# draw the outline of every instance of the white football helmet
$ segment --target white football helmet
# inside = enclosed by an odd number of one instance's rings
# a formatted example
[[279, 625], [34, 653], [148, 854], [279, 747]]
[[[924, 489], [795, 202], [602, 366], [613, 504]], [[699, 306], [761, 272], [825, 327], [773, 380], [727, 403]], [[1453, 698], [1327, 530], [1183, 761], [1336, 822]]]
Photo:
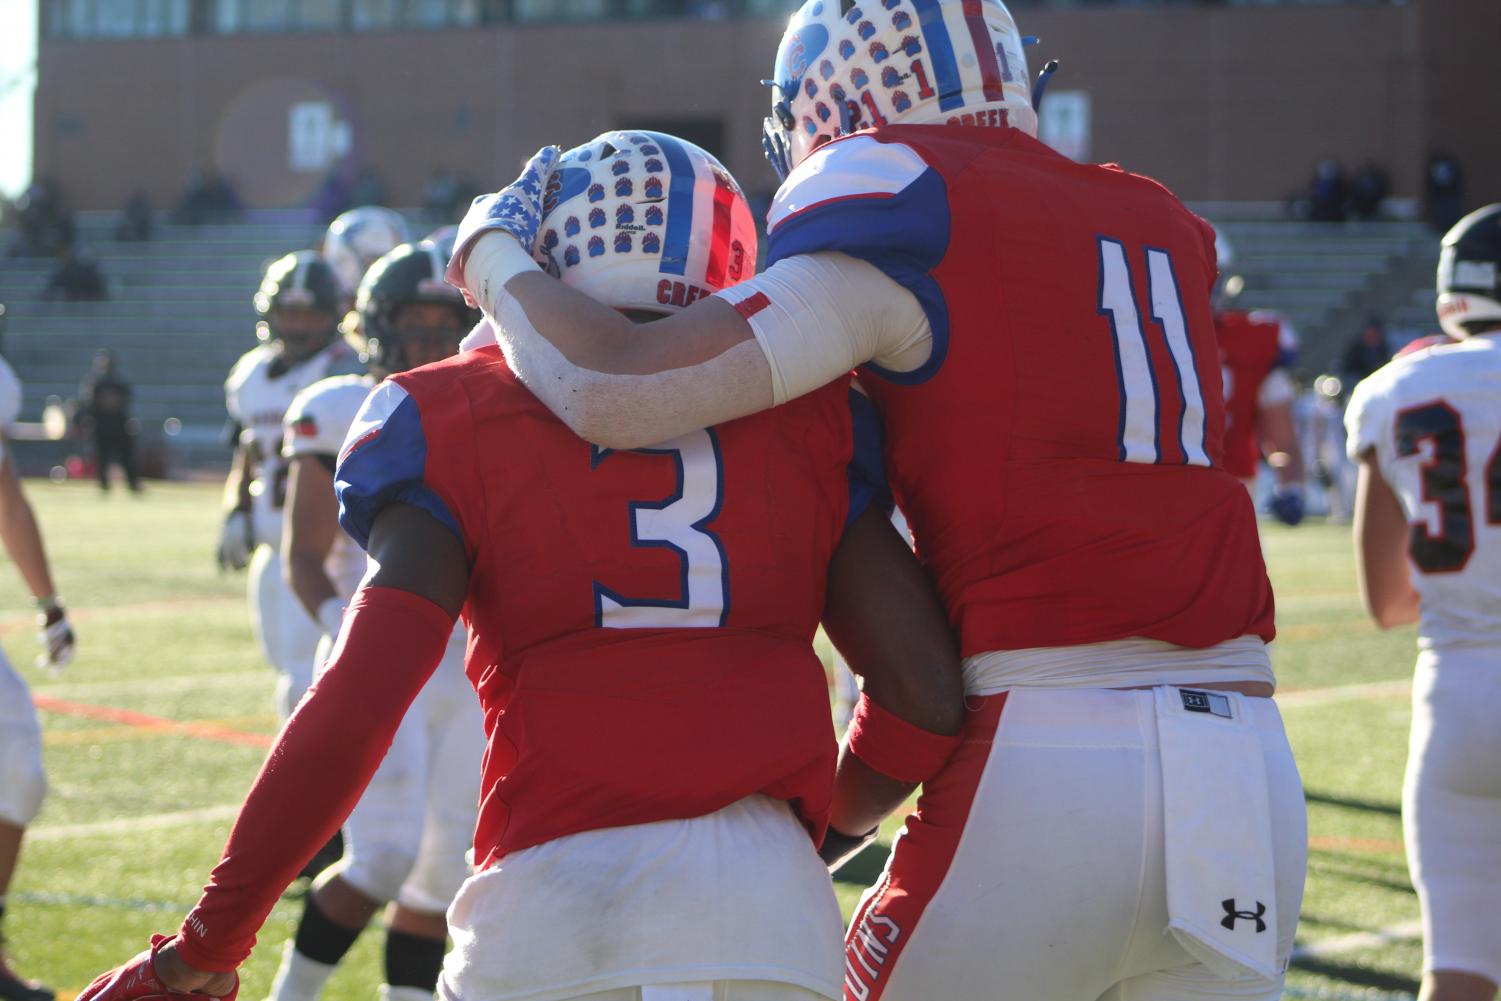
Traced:
[[548, 183], [536, 254], [540, 264], [567, 284], [616, 309], [673, 312], [702, 297], [741, 281], [755, 271], [758, 240], [752, 213], [736, 181], [714, 157], [694, 144], [662, 133], [634, 130], [609, 132], [562, 155]]
[[839, 136], [864, 128], [893, 124], [956, 124], [1009, 125], [1035, 136], [1037, 127], [1021, 34], [1002, 0], [808, 0], [792, 17], [779, 47], [773, 74], [773, 115], [766, 120], [765, 143], [768, 158], [783, 178], [815, 148]]
[[324, 238], [322, 253], [334, 268], [347, 295], [353, 297], [370, 265], [397, 246], [409, 241], [408, 228], [403, 218], [393, 210], [377, 206], [361, 206], [342, 213], [330, 224]]

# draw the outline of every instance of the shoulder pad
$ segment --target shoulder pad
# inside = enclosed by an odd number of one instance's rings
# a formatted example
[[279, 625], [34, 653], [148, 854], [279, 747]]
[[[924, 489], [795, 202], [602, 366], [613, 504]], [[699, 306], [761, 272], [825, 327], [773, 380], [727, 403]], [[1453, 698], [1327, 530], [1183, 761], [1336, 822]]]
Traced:
[[288, 457], [308, 454], [337, 456], [351, 426], [373, 384], [369, 377], [344, 375], [324, 379], [306, 388], [295, 397], [284, 418], [284, 434], [283, 451]]
[[882, 142], [869, 135], [857, 135], [822, 146], [798, 165], [778, 192], [768, 216], [767, 266], [789, 257], [824, 252], [843, 253], [873, 265], [917, 298], [929, 321], [936, 347], [928, 363], [912, 374], [879, 373], [895, 381], [916, 382], [927, 378], [942, 362], [947, 342], [947, 309], [942, 290], [932, 274], [947, 253], [951, 233], [948, 189], [943, 177], [912, 148], [897, 142]]
[[844, 199], [891, 197], [904, 190], [930, 168], [917, 152], [902, 143], [883, 143], [869, 136], [853, 136], [824, 146], [810, 154], [789, 176], [775, 195], [767, 220], [768, 231], [773, 231], [790, 218], [814, 208]]

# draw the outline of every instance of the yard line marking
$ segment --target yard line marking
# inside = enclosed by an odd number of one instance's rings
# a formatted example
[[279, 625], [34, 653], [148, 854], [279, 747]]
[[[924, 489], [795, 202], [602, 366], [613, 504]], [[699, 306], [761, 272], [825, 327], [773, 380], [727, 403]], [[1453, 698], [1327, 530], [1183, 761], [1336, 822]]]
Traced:
[[72, 702], [33, 692], [33, 702], [40, 709], [47, 711], [166, 733], [188, 736], [241, 746], [265, 749], [271, 747], [275, 739], [269, 735], [243, 732], [207, 723], [176, 721], [111, 707]]
[[1373, 931], [1354, 933], [1296, 946], [1290, 961], [1295, 963], [1304, 958], [1322, 958], [1347, 952], [1378, 947], [1420, 938], [1422, 933], [1421, 921], [1413, 920]]
[[[194, 904], [131, 898], [119, 899], [87, 895], [39, 892], [21, 892], [9, 894], [9, 900], [46, 905], [107, 907], [149, 912], [186, 913]], [[64, 995], [59, 993], [59, 999]]]
[[119, 834], [196, 823], [216, 822], [236, 817], [241, 804], [226, 804], [185, 810], [85, 823], [50, 826], [35, 825], [27, 829], [26, 841], [49, 841]]
[[[134, 696], [145, 692], [166, 694], [193, 691], [206, 687], [257, 687], [263, 685], [268, 688], [274, 686], [276, 674], [267, 667], [236, 671], [165, 676], [161, 677], [86, 682], [44, 683], [37, 686], [53, 697], [102, 699], [124, 694]], [[223, 660], [244, 660], [245, 654], [236, 653], [214, 659]]]
[[[50, 728], [43, 733], [44, 746], [70, 746], [124, 742], [153, 739], [158, 735], [154, 730], [115, 725], [102, 728], [72, 729], [59, 730]], [[233, 729], [268, 726], [274, 729], [278, 722], [275, 713], [268, 713], [200, 720], [196, 721], [199, 725], [208, 725]]]
[[1411, 678], [1296, 690], [1276, 693], [1275, 700], [1280, 707], [1301, 707], [1326, 704], [1332, 702], [1371, 697], [1385, 697], [1408, 694], [1411, 687]]
[[[178, 613], [191, 608], [199, 609], [244, 606], [244, 596], [184, 596], [184, 597], [108, 605], [86, 606], [68, 606], [68, 618], [75, 623], [85, 623], [113, 617]], [[12, 612], [0, 615], [0, 636], [36, 629], [34, 613]]]
[[1357, 838], [1338, 836], [1322, 836], [1309, 838], [1309, 848], [1315, 850], [1338, 851], [1349, 851], [1359, 853], [1383, 855], [1405, 855], [1405, 846], [1403, 842], [1383, 839]]

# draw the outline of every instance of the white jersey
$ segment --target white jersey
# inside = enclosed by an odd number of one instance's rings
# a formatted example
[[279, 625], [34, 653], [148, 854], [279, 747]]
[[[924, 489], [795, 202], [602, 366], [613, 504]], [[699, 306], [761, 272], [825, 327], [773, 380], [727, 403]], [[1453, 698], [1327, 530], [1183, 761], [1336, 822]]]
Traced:
[[1409, 557], [1421, 603], [1420, 646], [1425, 649], [1501, 644], [1501, 335], [1479, 335], [1454, 344], [1436, 346], [1393, 361], [1356, 386], [1345, 416], [1349, 457], [1356, 460], [1372, 448], [1384, 478], [1398, 494], [1410, 524]]
[[[371, 375], [340, 375], [320, 380], [297, 394], [287, 409], [283, 422], [284, 436], [281, 447], [281, 456], [286, 462], [299, 455], [326, 456], [331, 470], [358, 411], [376, 382]], [[357, 589], [366, 569], [366, 555], [341, 528], [336, 534], [324, 565], [326, 571], [340, 598], [348, 601]]]
[[285, 491], [285, 464], [281, 457], [282, 419], [295, 396], [305, 388], [328, 376], [358, 373], [364, 369], [354, 349], [337, 337], [330, 345], [309, 358], [285, 370], [278, 369], [279, 350], [270, 344], [262, 344], [239, 358], [225, 382], [226, 406], [231, 418], [241, 426], [240, 444], [251, 449], [257, 463], [256, 476], [251, 486], [253, 531], [257, 542], [279, 546]]

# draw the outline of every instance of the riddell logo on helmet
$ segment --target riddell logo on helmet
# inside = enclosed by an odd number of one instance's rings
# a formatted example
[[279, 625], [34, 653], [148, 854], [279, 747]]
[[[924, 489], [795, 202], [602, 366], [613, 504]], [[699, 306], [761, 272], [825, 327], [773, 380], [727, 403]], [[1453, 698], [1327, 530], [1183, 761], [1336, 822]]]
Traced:
[[661, 279], [657, 287], [657, 299], [660, 304], [681, 307], [686, 306], [703, 297], [711, 295], [711, 291], [695, 285], [667, 279]]
[[989, 127], [1008, 127], [1010, 123], [1008, 109], [1000, 108], [989, 108], [976, 113], [966, 113], [948, 118], [945, 124], [952, 125], [982, 126]]

